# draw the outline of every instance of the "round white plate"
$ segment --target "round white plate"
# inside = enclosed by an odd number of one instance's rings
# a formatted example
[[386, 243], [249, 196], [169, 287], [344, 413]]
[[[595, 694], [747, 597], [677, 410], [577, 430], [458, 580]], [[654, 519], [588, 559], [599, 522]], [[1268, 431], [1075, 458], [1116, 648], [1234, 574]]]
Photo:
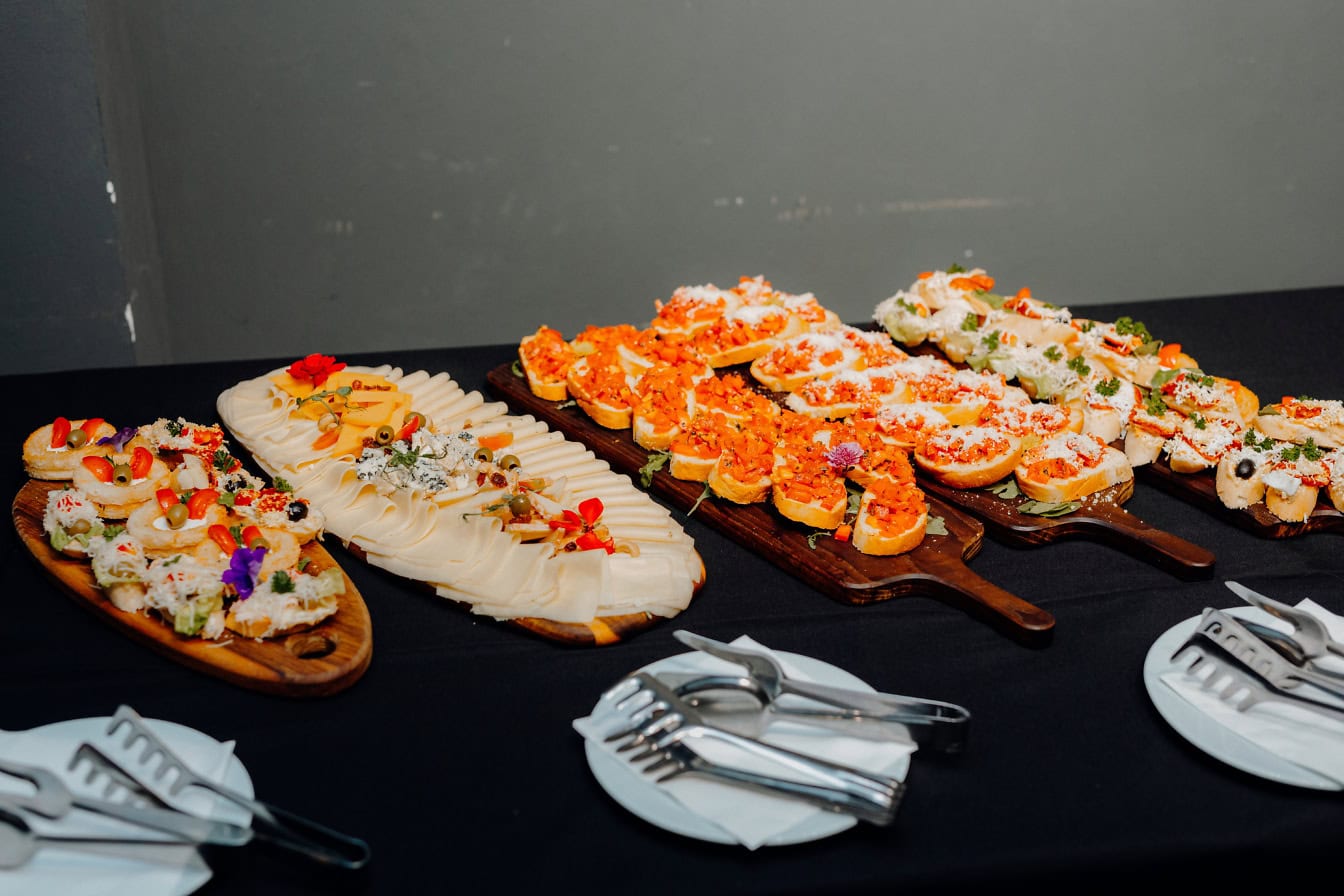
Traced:
[[[42, 893], [81, 894], [126, 894], [132, 896], [185, 896], [205, 885], [212, 873], [192, 847], [165, 846], [157, 861], [141, 861], [132, 857], [43, 849], [24, 867], [0, 872], [0, 896]], [[87, 741], [105, 748], [121, 744], [121, 738], [110, 739], [104, 734], [111, 718], [88, 718], [63, 721], [21, 732], [0, 732], [0, 756], [12, 761], [49, 768], [80, 791], [79, 775], [65, 768], [80, 743]], [[187, 764], [207, 771], [209, 758], [220, 756], [221, 742], [195, 729], [168, 721], [149, 719], [146, 724]], [[249, 796], [254, 794], [251, 777], [239, 759], [231, 753], [220, 781], [230, 788]], [[87, 825], [105, 835], [126, 830], [122, 823], [79, 813], [83, 817], [58, 824]], [[247, 825], [249, 818], [247, 811], [222, 801], [210, 814], [219, 819]], [[193, 794], [183, 791], [183, 806], [206, 811], [216, 798]], [[118, 758], [118, 750], [110, 749], [109, 754]]]
[[[1149, 649], [1143, 667], [1143, 679], [1150, 698], [1161, 715], [1177, 732], [1199, 749], [1230, 766], [1259, 777], [1286, 784], [1322, 790], [1340, 790], [1340, 784], [1273, 754], [1233, 732], [1189, 703], [1162, 681], [1160, 676], [1177, 668], [1170, 661], [1171, 656], [1194, 631], [1201, 617], [1196, 616], [1177, 624], [1160, 636]], [[1240, 618], [1272, 624], [1273, 618], [1255, 607], [1236, 607], [1224, 612]]]
[[[590, 769], [601, 787], [624, 808], [648, 822], [671, 832], [711, 842], [729, 844], [737, 842], [721, 828], [691, 811], [647, 779], [585, 738], [585, 752]], [[820, 812], [809, 816], [798, 825], [765, 841], [767, 846], [780, 846], [813, 841], [844, 831], [858, 823], [853, 817], [829, 812]], [[871, 693], [876, 690], [849, 672], [814, 658], [781, 651], [771, 651], [782, 661], [817, 683], [859, 690]], [[704, 655], [694, 652], [661, 659], [637, 671], [656, 673], [670, 666], [677, 671], [684, 671], [687, 659]], [[889, 774], [902, 780], [908, 770], [908, 760], [906, 765]]]

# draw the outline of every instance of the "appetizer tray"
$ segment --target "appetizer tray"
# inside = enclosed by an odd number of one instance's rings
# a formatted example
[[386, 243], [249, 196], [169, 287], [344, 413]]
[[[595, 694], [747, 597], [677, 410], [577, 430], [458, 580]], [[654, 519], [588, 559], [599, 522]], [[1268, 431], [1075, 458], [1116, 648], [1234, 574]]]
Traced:
[[[804, 528], [785, 520], [761, 505], [738, 505], [711, 498], [701, 501], [704, 484], [676, 479], [662, 470], [650, 477], [650, 488], [675, 506], [720, 531], [839, 602], [852, 605], [864, 605], [899, 597], [928, 596], [958, 607], [1017, 640], [1031, 644], [1051, 636], [1055, 620], [1051, 614], [975, 574], [964, 563], [981, 549], [985, 528], [978, 520], [931, 494], [928, 513], [943, 521], [947, 535], [931, 534], [911, 552], [891, 557], [867, 555], [830, 537], [811, 539]], [[526, 379], [516, 374], [510, 362], [489, 371], [486, 379], [493, 393], [517, 410], [528, 412], [554, 429], [582, 443], [617, 470], [637, 479], [650, 456], [648, 451], [633, 442], [630, 432], [602, 428], [571, 402], [556, 402], [539, 398], [530, 391]]]
[[[309, 630], [264, 642], [237, 636], [222, 642], [183, 637], [159, 619], [118, 610], [96, 586], [89, 563], [57, 553], [49, 544], [42, 522], [49, 492], [64, 487], [62, 483], [31, 480], [20, 489], [12, 504], [13, 523], [21, 541], [48, 576], [82, 607], [131, 638], [180, 664], [247, 689], [288, 697], [316, 697], [336, 693], [353, 685], [366, 672], [372, 658], [372, 627], [368, 610], [352, 581], [345, 575], [345, 592], [338, 597], [339, 607], [335, 615]], [[301, 547], [311, 569], [318, 570], [339, 566], [328, 552], [314, 541]]]
[[1344, 532], [1344, 514], [1330, 504], [1322, 492], [1312, 513], [1302, 522], [1287, 522], [1276, 517], [1262, 501], [1240, 510], [1224, 506], [1218, 495], [1213, 470], [1192, 474], [1183, 474], [1172, 471], [1164, 458], [1152, 463], [1136, 468], [1136, 475], [1148, 483], [1210, 513], [1220, 519], [1255, 535], [1269, 539], [1286, 539], [1319, 532]]

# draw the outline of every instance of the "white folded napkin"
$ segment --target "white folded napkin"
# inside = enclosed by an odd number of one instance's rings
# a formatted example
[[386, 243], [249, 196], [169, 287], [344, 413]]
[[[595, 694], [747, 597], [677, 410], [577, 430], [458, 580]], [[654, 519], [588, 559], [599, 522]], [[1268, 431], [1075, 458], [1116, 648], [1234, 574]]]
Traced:
[[[113, 845], [105, 854], [43, 846], [25, 867], [0, 872], [0, 896], [23, 896], [36, 893], [58, 893], [62, 896], [181, 896], [196, 891], [212, 877], [212, 872], [193, 846], [167, 844], [162, 847], [136, 848], [134, 854], [119, 853]], [[103, 735], [108, 719], [79, 719], [22, 732], [6, 732], [0, 735], [0, 755], [12, 761], [41, 766], [57, 773], [74, 793], [103, 799], [103, 789], [87, 784], [78, 772], [86, 770], [82, 765], [73, 773], [66, 768], [79, 743], [87, 740], [117, 757], [119, 742]], [[225, 780], [233, 754], [233, 742], [220, 743], [198, 732], [185, 739], [176, 733], [186, 729], [149, 722], [186, 763], [216, 780]], [[59, 836], [156, 837], [143, 828], [83, 810], [75, 810], [64, 819], [48, 820], [27, 813], [26, 817], [34, 831]], [[209, 794], [184, 794], [180, 804], [194, 812], [243, 823], [247, 816]], [[0, 774], [0, 791], [29, 794], [32, 786]]]
[[[720, 829], [730, 838], [753, 850], [776, 839], [789, 843], [791, 834], [816, 823], [818, 816], [834, 814], [794, 799], [756, 792], [694, 775], [681, 775], [658, 785], [629, 767], [604, 737], [613, 731], [614, 722], [600, 701], [592, 715], [574, 720], [573, 727], [591, 743], [609, 755], [620, 757], [621, 768], [631, 776], [630, 786], [656, 788], [685, 809]], [[870, 772], [904, 779], [915, 745], [838, 735], [812, 726], [790, 723], [775, 723], [761, 739], [778, 746]], [[696, 747], [706, 758], [789, 778], [790, 774], [782, 767], [746, 754], [731, 745], [696, 742]], [[657, 672], [741, 673], [741, 667], [695, 651], [656, 663]], [[745, 636], [732, 642], [736, 645], [762, 650], [777, 658], [791, 677], [815, 681], [785, 658]], [[836, 815], [836, 832], [857, 823], [852, 817]]]
[[[1188, 672], [1173, 670], [1160, 674], [1160, 680], [1183, 699], [1234, 734], [1270, 753], [1344, 787], [1344, 724], [1298, 707], [1287, 701], [1258, 703], [1241, 712], [1200, 687]], [[1314, 615], [1324, 623], [1333, 638], [1344, 641], [1344, 619], [1331, 613], [1313, 601], [1303, 600], [1297, 607]], [[1255, 620], [1290, 634], [1291, 625], [1255, 610]]]

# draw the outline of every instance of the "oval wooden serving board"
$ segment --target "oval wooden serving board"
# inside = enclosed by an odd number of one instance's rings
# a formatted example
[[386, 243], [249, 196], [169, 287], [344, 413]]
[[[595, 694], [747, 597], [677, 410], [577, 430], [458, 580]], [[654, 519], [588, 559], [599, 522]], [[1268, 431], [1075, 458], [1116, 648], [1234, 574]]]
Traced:
[[1135, 473], [1147, 482], [1196, 506], [1244, 530], [1263, 538], [1280, 539], [1296, 537], [1316, 532], [1344, 532], [1344, 513], [1333, 507], [1323, 495], [1318, 499], [1317, 506], [1304, 522], [1296, 523], [1283, 521], [1274, 515], [1262, 501], [1244, 509], [1230, 508], [1223, 504], [1217, 493], [1215, 471], [1207, 470], [1192, 474], [1175, 473], [1163, 459], [1137, 468]]
[[[313, 697], [333, 694], [351, 686], [368, 668], [372, 655], [372, 627], [367, 607], [347, 574], [337, 613], [309, 631], [265, 641], [239, 637], [220, 642], [182, 636], [156, 617], [119, 611], [97, 587], [88, 561], [71, 558], [52, 549], [41, 525], [49, 492], [64, 484], [32, 480], [19, 489], [12, 506], [13, 522], [22, 542], [44, 570], [76, 602], [119, 631], [178, 663], [248, 689], [288, 697]], [[301, 549], [315, 571], [339, 565], [317, 542], [310, 542]]]
[[[960, 608], [1022, 643], [1039, 644], [1051, 637], [1055, 621], [1051, 614], [973, 573], [964, 562], [980, 551], [985, 529], [977, 520], [932, 495], [928, 513], [943, 520], [948, 535], [930, 535], [913, 551], [892, 558], [862, 554], [851, 545], [821, 536], [809, 545], [810, 532], [761, 505], [737, 505], [711, 498], [700, 501], [704, 484], [679, 480], [662, 470], [652, 475], [649, 488], [683, 511], [694, 511], [694, 516], [837, 601], [858, 606], [909, 595], [933, 597]], [[532, 394], [523, 378], [514, 373], [510, 363], [490, 371], [486, 379], [496, 396], [584, 444], [612, 467], [637, 479], [650, 453], [633, 442], [630, 432], [602, 428], [571, 402], [549, 402]]]
[[955, 489], [925, 478], [920, 479], [923, 488], [966, 510], [984, 522], [993, 536], [1003, 541], [1024, 547], [1042, 546], [1064, 538], [1082, 538], [1108, 544], [1184, 579], [1206, 578], [1212, 575], [1216, 557], [1212, 552], [1169, 533], [1150, 526], [1123, 508], [1122, 504], [1132, 496], [1134, 488], [1133, 478], [1081, 499], [1079, 509], [1059, 517], [1046, 517], [1020, 512], [1017, 507], [1030, 499], [1024, 495], [1005, 499], [985, 489]]

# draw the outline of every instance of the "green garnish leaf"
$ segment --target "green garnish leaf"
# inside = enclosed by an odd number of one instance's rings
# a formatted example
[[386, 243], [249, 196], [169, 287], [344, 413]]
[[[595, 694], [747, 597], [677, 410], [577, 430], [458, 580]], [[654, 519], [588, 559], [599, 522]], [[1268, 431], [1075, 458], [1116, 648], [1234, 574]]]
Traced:
[[1124, 316], [1119, 318], [1115, 322], [1115, 329], [1118, 334], [1123, 335], [1135, 335], [1140, 337], [1145, 343], [1154, 340], [1146, 327], [1142, 322], [1133, 320], [1132, 317]]
[[117, 536], [126, 531], [125, 525], [106, 525], [101, 535], [109, 541], [116, 538]]
[[831, 534], [830, 530], [820, 529], [813, 531], [805, 537], [810, 549], [815, 550], [817, 539], [820, 537]]
[[653, 476], [655, 472], [664, 468], [669, 462], [671, 458], [671, 451], [656, 451], [650, 453], [647, 461], [639, 470], [640, 480], [645, 489], [651, 486]]
[[994, 293], [977, 291], [977, 296], [983, 301], [991, 307], [997, 310], [1001, 310], [1005, 300], [1003, 296]]
[[927, 518], [925, 533], [928, 535], [947, 535], [949, 534], [945, 521], [942, 517], [935, 516], [931, 516]]
[[1052, 344], [1046, 347], [1042, 353], [1047, 359], [1053, 362], [1057, 362], [1061, 360], [1063, 355], [1060, 349], [1057, 345]]
[[169, 435], [173, 437], [177, 437], [181, 435], [184, 427], [182, 422], [177, 421], [166, 421], [165, 428]]
[[1281, 459], [1290, 463], [1298, 460], [1302, 454], [1302, 450], [1301, 446], [1295, 445], [1289, 445], [1280, 450], [1279, 455]]
[[301, 557], [297, 565], [298, 572], [303, 572], [311, 562], [311, 558], [304, 556], [306, 557]]
[[1207, 425], [1207, 420], [1202, 415], [1197, 412], [1190, 414], [1189, 418], [1195, 427], [1200, 430], [1206, 429]]
[[1157, 353], [1161, 348], [1163, 344], [1161, 340], [1151, 340], [1145, 342], [1134, 350], [1135, 355], [1142, 356], [1150, 356]]
[[1000, 331], [994, 330], [981, 339], [981, 343], [987, 347], [990, 352], [996, 351], [999, 347], [1000, 335]]
[[1167, 410], [1167, 405], [1156, 391], [1152, 391], [1147, 396], [1145, 400], [1145, 409], [1148, 414], [1159, 417], [1164, 416]]
[[896, 299], [895, 303], [897, 307], [910, 314], [918, 315], [918, 310], [915, 305], [903, 299]]
[[852, 488], [847, 488], [848, 496], [847, 500], [846, 515], [858, 514], [862, 499], [862, 490], [856, 490]]
[[1301, 447], [1303, 456], [1310, 461], [1318, 461], [1323, 457], [1325, 452], [1315, 444], [1314, 438], [1308, 437]]
[[220, 491], [217, 503], [228, 508], [234, 508], [236, 501], [236, 492], [226, 491]]
[[1182, 369], [1163, 369], [1155, 373], [1151, 379], [1149, 384], [1152, 389], [1159, 389], [1182, 373]]
[[1082, 506], [1080, 502], [1075, 501], [1063, 502], [1045, 502], [1033, 500], [1028, 500], [1018, 505], [1016, 509], [1020, 512], [1027, 514], [1045, 517], [1056, 517], [1066, 515], [1077, 510]]
[[1084, 320], [1079, 323], [1080, 332], [1085, 333], [1089, 333], [1095, 327], [1095, 322], [1091, 320]]
[[276, 477], [273, 482], [273, 486], [276, 490], [288, 493], [293, 493], [293, 487], [288, 481], [280, 477]]
[[556, 409], [562, 409], [577, 406], [577, 401], [572, 399], [556, 403]]
[[292, 593], [296, 588], [295, 584], [285, 570], [278, 570], [272, 574], [270, 582], [272, 591], [276, 593]]
[[1071, 358], [1067, 363], [1067, 367], [1072, 370], [1080, 376], [1086, 376], [1091, 373], [1091, 368], [1086, 362], [1081, 355]]
[[1097, 382], [1095, 390], [1098, 394], [1109, 397], [1116, 395], [1120, 387], [1120, 381], [1118, 377], [1114, 377]]
[[973, 312], [968, 312], [965, 316], [960, 326], [961, 331], [972, 332], [979, 328], [979, 317]]
[[519, 360], [514, 360], [511, 366], [511, 370], [514, 375], [519, 378], [525, 378], [525, 373], [522, 368]]
[[695, 512], [703, 501], [711, 494], [711, 487], [706, 483], [700, 496], [696, 500], [691, 508], [687, 512], [688, 517]]
[[229, 531], [236, 543], [240, 545], [244, 545], [244, 541], [242, 533], [243, 528], [241, 524], [236, 524], [229, 527]]
[[946, 269], [946, 273], [955, 274], [965, 273], [966, 269], [958, 264], [954, 263]]
[[995, 484], [986, 487], [986, 489], [1001, 498], [1008, 499], [1012, 499], [1020, 496], [1021, 492], [1014, 478], [1010, 477]]
[[1281, 415], [1281, 411], [1275, 406], [1266, 406], [1261, 408], [1258, 413], [1259, 416], [1274, 416]]
[[225, 449], [221, 448], [216, 450], [212, 456], [212, 465], [213, 469], [226, 473], [232, 469], [236, 461]]

